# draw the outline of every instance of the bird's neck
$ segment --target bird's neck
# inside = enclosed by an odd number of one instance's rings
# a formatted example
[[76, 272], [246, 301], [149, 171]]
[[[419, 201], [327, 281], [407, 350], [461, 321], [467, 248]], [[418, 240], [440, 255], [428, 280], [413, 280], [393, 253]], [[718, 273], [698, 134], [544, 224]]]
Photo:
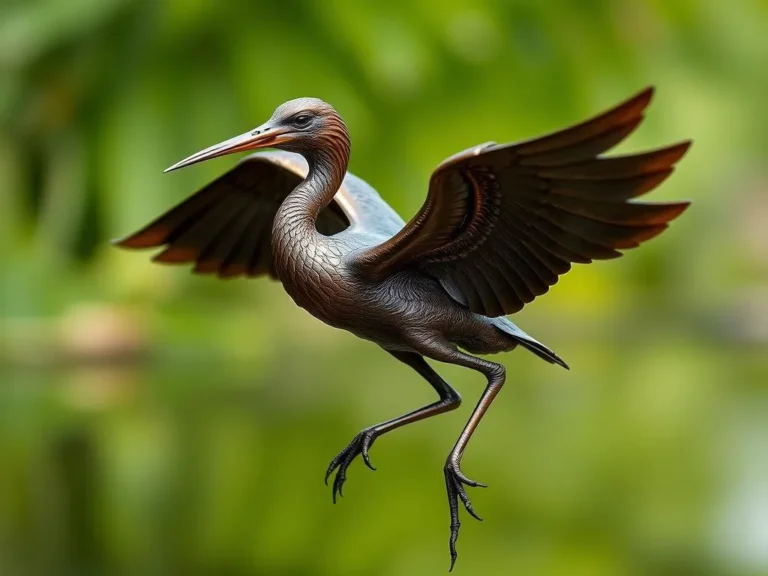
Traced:
[[329, 130], [322, 139], [322, 145], [310, 153], [303, 154], [309, 165], [309, 170], [306, 178], [288, 197], [284, 203], [282, 211], [286, 218], [290, 219], [298, 225], [310, 225], [314, 229], [319, 214], [331, 201], [340, 187], [346, 173], [350, 154], [350, 140], [344, 124], [340, 122], [337, 130]]
[[315, 248], [326, 243], [327, 239], [317, 231], [316, 222], [321, 211], [329, 204], [340, 187], [345, 175], [349, 157], [349, 140], [344, 129], [344, 138], [323, 148], [305, 156], [309, 166], [307, 177], [287, 197], [277, 212], [273, 223], [272, 246], [276, 271], [286, 290], [300, 306], [304, 306], [303, 302], [312, 301], [313, 297], [307, 292], [303, 276], [306, 268], [317, 265], [314, 249], [311, 257], [307, 257], [307, 247], [311, 245]]
[[345, 176], [349, 157], [349, 148], [342, 150], [326, 150], [320, 151], [307, 159], [309, 166], [309, 171], [305, 180], [296, 189], [292, 195], [297, 196], [305, 207], [305, 215], [314, 226], [321, 211], [328, 206], [339, 189]]
[[279, 209], [274, 220], [272, 237], [274, 258], [277, 272], [287, 290], [296, 300], [297, 296], [291, 287], [295, 285], [300, 288], [301, 280], [294, 277], [299, 270], [309, 265], [309, 261], [303, 256], [308, 243], [315, 245], [324, 243], [326, 239], [317, 231], [316, 222], [321, 211], [329, 204], [340, 187], [346, 173], [350, 150], [349, 138], [342, 122], [341, 129], [328, 135], [327, 140], [313, 152], [304, 154], [309, 166], [309, 170], [305, 180], [290, 193]]

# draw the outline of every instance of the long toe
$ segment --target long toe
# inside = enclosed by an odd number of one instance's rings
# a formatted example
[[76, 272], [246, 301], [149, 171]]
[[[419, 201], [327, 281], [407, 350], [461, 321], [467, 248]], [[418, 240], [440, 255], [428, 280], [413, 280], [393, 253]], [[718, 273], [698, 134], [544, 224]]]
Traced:
[[460, 470], [457, 464], [448, 462], [444, 470], [446, 484], [450, 493], [452, 492], [457, 499], [460, 499], [470, 515], [482, 522], [482, 518], [476, 513], [466, 492], [465, 486], [478, 487], [487, 487], [487, 485], [477, 482], [466, 477]]
[[462, 474], [458, 467], [457, 463], [449, 461], [445, 466], [444, 471], [449, 507], [451, 523], [450, 524], [450, 534], [449, 547], [451, 558], [451, 562], [450, 571], [454, 566], [457, 558], [456, 543], [458, 537], [460, 525], [459, 516], [459, 501], [461, 501], [469, 514], [477, 520], [483, 519], [476, 513], [466, 492], [465, 485], [472, 486], [484, 486], [483, 484], [471, 480]]

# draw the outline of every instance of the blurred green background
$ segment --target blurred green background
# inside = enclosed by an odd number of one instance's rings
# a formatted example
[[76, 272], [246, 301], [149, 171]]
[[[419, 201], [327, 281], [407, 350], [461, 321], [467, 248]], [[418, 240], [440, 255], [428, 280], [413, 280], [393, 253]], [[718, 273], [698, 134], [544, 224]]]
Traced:
[[430, 171], [446, 156], [479, 142], [524, 139], [581, 120], [654, 83], [659, 88], [645, 124], [622, 150], [638, 150], [692, 137], [696, 145], [654, 199], [694, 199], [694, 206], [661, 237], [620, 259], [574, 270], [514, 320], [570, 362], [568, 373], [521, 351], [499, 357], [508, 367], [509, 382], [467, 450], [463, 470], [491, 488], [470, 493], [484, 524], [463, 515], [457, 575], [768, 575], [768, 4], [762, 0], [618, 0], [610, 2], [459, 0], [365, 2], [81, 0], [3, 0], [0, 11], [0, 574], [381, 575], [442, 574], [448, 569], [448, 514], [441, 467], [484, 383], [468, 369], [437, 366], [466, 398], [461, 410], [386, 435], [371, 450], [376, 474], [354, 463], [342, 501], [334, 507], [321, 478], [330, 459], [362, 428], [431, 401], [433, 391], [416, 374], [368, 343], [322, 325], [294, 306], [278, 284], [264, 280], [224, 282], [149, 263], [148, 254], [116, 251], [107, 240], [131, 232], [235, 163], [228, 157], [165, 176], [161, 170], [188, 154], [259, 124], [285, 99], [312, 95], [332, 102], [347, 120], [353, 139], [351, 170], [370, 181], [407, 220], [422, 204]]

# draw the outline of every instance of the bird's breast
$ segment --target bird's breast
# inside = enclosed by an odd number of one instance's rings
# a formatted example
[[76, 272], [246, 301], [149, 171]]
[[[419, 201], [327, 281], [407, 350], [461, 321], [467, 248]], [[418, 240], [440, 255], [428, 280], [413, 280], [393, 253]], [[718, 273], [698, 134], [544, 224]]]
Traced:
[[356, 302], [354, 286], [344, 264], [344, 250], [342, 245], [317, 234], [317, 238], [301, 237], [281, 243], [276, 243], [275, 263], [276, 271], [286, 291], [296, 304], [330, 325], [342, 327], [344, 320], [355, 308]]
[[295, 303], [328, 325], [349, 331], [360, 337], [380, 343], [398, 343], [400, 333], [407, 328], [418, 329], [435, 319], [437, 314], [433, 307], [442, 303], [449, 305], [448, 299], [434, 280], [410, 273], [397, 274], [380, 281], [372, 281], [359, 276], [347, 257], [369, 239], [342, 236], [326, 237], [318, 234], [315, 238], [298, 236], [279, 239], [273, 244], [276, 271], [286, 291]]

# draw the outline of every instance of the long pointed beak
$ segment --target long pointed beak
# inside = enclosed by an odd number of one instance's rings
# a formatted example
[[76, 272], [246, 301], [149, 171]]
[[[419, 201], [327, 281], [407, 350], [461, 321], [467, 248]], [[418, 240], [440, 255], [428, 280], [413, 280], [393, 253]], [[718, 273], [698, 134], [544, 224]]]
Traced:
[[164, 172], [169, 172], [197, 163], [214, 158], [234, 153], [261, 148], [272, 147], [290, 140], [285, 128], [274, 128], [264, 125], [256, 129], [234, 137], [198, 152], [186, 158], [167, 168]]

